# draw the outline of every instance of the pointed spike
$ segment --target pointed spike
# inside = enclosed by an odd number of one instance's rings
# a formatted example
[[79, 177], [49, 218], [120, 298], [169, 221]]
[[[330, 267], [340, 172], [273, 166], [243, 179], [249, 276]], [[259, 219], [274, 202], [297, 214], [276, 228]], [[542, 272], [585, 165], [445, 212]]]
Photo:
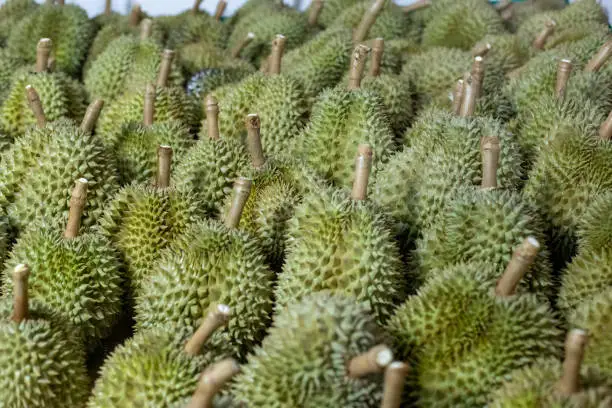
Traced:
[[367, 144], [360, 144], [358, 147], [355, 169], [355, 177], [352, 190], [352, 199], [358, 201], [364, 201], [367, 197], [367, 192], [370, 174], [371, 173], [373, 156], [373, 150], [371, 146]]
[[252, 186], [252, 180], [241, 177], [234, 182], [233, 192], [234, 192], [231, 206], [226, 216], [225, 224], [228, 229], [234, 229], [238, 227], [245, 206], [250, 194]]
[[196, 356], [200, 354], [205, 343], [216, 330], [228, 323], [230, 316], [230, 310], [229, 306], [220, 304], [216, 306], [213, 310], [210, 311], [197, 330], [185, 345], [184, 349], [187, 354], [191, 356]]
[[76, 238], [79, 234], [83, 214], [87, 199], [88, 180], [84, 178], [80, 178], [76, 182], [71, 196], [69, 214], [68, 220], [64, 234], [64, 238]]
[[393, 360], [393, 354], [390, 348], [385, 345], [377, 345], [365, 353], [355, 357], [348, 363], [348, 376], [352, 378], [359, 378], [371, 374], [382, 372]]

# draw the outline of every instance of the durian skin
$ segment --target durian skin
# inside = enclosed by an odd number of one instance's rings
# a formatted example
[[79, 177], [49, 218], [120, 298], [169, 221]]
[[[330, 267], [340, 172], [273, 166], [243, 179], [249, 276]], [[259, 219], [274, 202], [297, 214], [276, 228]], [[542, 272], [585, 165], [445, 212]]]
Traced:
[[296, 207], [294, 217], [290, 220], [286, 260], [278, 280], [276, 295], [278, 309], [310, 294], [328, 290], [335, 294], [355, 296], [359, 301], [368, 303], [379, 320], [383, 322], [390, 316], [397, 300], [401, 299], [407, 287], [397, 245], [388, 226], [388, 221], [372, 203], [355, 201], [349, 198], [344, 191], [335, 191], [328, 188], [306, 196], [301, 204]]
[[0, 48], [0, 105], [3, 103], [8, 94], [10, 90], [12, 85], [12, 81], [16, 71], [23, 65], [23, 62], [17, 57], [11, 54], [8, 50]]
[[[407, 17], [398, 6], [393, 3], [387, 3], [378, 16], [374, 24], [367, 33], [367, 39], [382, 38], [388, 41], [405, 37], [408, 32], [409, 21]], [[355, 4], [345, 9], [334, 21], [330, 27], [331, 29], [340, 28], [355, 30], [359, 25], [364, 15], [371, 7], [371, 3], [366, 1], [360, 1]], [[324, 9], [328, 6], [326, 2]]]
[[37, 7], [37, 3], [33, 0], [6, 0], [0, 8], [0, 46], [4, 46], [6, 41], [9, 36], [12, 29], [25, 17]]
[[64, 407], [83, 407], [87, 399], [90, 385], [85, 365], [85, 353], [77, 338], [72, 336], [72, 328], [64, 322], [60, 316], [36, 300], [29, 300], [29, 318], [18, 324], [12, 321], [13, 305], [12, 299], [6, 298], [0, 301], [0, 406], [20, 408], [39, 407], [57, 408]]
[[[328, 27], [346, 10], [352, 7], [360, 2], [360, 0], [331, 0], [326, 2], [319, 15], [318, 23], [324, 27]], [[310, 5], [308, 11], [310, 13]]]
[[199, 71], [193, 75], [187, 84], [187, 93], [199, 100], [203, 100], [205, 96], [211, 93], [216, 89], [225, 85], [233, 84], [241, 81], [253, 73], [254, 69], [250, 65], [245, 63], [243, 67], [232, 67], [206, 68]]
[[56, 60], [56, 69], [74, 77], [78, 76], [95, 33], [95, 25], [89, 19], [85, 10], [75, 5], [66, 5], [62, 7], [56, 7], [51, 4], [39, 7], [26, 17], [12, 30], [7, 42], [7, 47], [17, 55], [21, 56], [28, 62], [33, 64], [36, 60], [36, 46], [40, 38], [50, 38], [53, 42], [53, 53]]
[[594, 199], [586, 210], [583, 216], [578, 230], [579, 244], [581, 249], [588, 250], [606, 250], [612, 248], [612, 220], [609, 216], [612, 211], [612, 192], [607, 192]]
[[88, 408], [125, 408], [148, 407], [165, 407], [186, 399], [192, 396], [197, 386], [198, 378], [206, 366], [213, 362], [216, 357], [205, 349], [201, 355], [190, 357], [184, 351], [184, 345], [192, 333], [166, 326], [162, 326], [138, 333], [113, 351], [103, 365], [87, 405]]
[[74, 326], [80, 339], [90, 348], [108, 335], [118, 319], [121, 310], [122, 278], [120, 273], [118, 255], [109, 241], [95, 233], [84, 233], [73, 239], [67, 239], [62, 236], [62, 222], [54, 222], [28, 229], [19, 239], [13, 247], [5, 268], [2, 284], [4, 293], [12, 293], [12, 272], [19, 263], [27, 263], [31, 269], [29, 280], [29, 297], [44, 303], [55, 310]]
[[563, 373], [562, 363], [554, 359], [539, 359], [531, 366], [512, 372], [508, 381], [504, 383], [502, 387], [492, 393], [491, 401], [488, 406], [492, 408], [570, 408], [574, 407], [591, 408], [601, 408], [606, 406], [605, 401], [609, 403], [612, 396], [612, 382], [596, 369], [591, 367], [582, 367], [580, 381], [582, 389], [577, 393], [567, 397], [560, 395], [556, 390], [556, 385]]
[[186, 328], [195, 331], [207, 315], [209, 310], [219, 304], [225, 304], [231, 308], [232, 314], [226, 327], [217, 330], [207, 342], [207, 349], [212, 350], [217, 354], [226, 354], [242, 358], [262, 339], [269, 324], [273, 303], [272, 299], [274, 274], [265, 263], [265, 258], [256, 237], [237, 229], [229, 230], [219, 221], [206, 221], [191, 228], [161, 255], [149, 275], [136, 302], [136, 321], [138, 330], [144, 330], [164, 324]]
[[352, 379], [346, 375], [346, 364], [352, 358], [383, 342], [384, 337], [368, 307], [352, 298], [320, 293], [308, 297], [279, 310], [269, 334], [242, 367], [242, 371], [235, 379], [232, 391], [238, 403], [242, 402], [252, 408], [281, 408], [285, 407], [322, 408], [344, 407], [349, 408], [375, 407], [380, 403], [382, 388], [380, 376], [367, 376], [361, 379]]

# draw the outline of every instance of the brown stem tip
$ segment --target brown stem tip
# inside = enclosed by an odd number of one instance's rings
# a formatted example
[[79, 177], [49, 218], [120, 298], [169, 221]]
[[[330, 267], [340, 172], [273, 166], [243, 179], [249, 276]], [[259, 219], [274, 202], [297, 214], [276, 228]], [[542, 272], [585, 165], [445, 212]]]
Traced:
[[172, 63], [176, 54], [173, 50], [165, 49], [163, 52], [157, 82], [157, 86], [161, 88], [166, 87], [171, 71], [172, 67]]
[[370, 53], [371, 49], [365, 45], [360, 44], [355, 47], [352, 55], [350, 68], [348, 89], [350, 90], [359, 89], [360, 87], [366, 60], [369, 53]]
[[[142, 12], [140, 4], [136, 4], [132, 7], [128, 20], [129, 25], [133, 27], [137, 27], [141, 22]], [[151, 24], [151, 20], [146, 19], [150, 22]]]
[[198, 14], [202, 1], [203, 0], [195, 0], [191, 11], [194, 15]]
[[353, 41], [356, 43], [362, 42], [366, 39], [371, 28], [375, 23], [378, 16], [383, 9], [386, 2], [386, 0], [375, 0], [371, 7], [365, 12], [360, 23], [354, 33], [353, 37]]
[[205, 370], [202, 374], [198, 382], [197, 388], [187, 408], [214, 408], [213, 402], [215, 395], [219, 393], [226, 383], [228, 383], [234, 376], [240, 372], [240, 368], [236, 360], [229, 358], [216, 363]]
[[584, 70], [587, 72], [595, 72], [599, 71], [609, 58], [612, 54], [612, 40], [608, 40], [605, 44], [604, 43], [595, 55], [591, 59], [586, 65]]
[[557, 98], [563, 98], [565, 94], [566, 89], [572, 69], [572, 61], [567, 59], [563, 59], [559, 62], [557, 71], [555, 89], [555, 94]]
[[499, 162], [500, 150], [500, 141], [498, 137], [494, 136], [490, 136], [481, 138], [481, 147], [483, 164], [482, 171], [482, 175], [481, 188], [497, 188], [497, 171]]
[[470, 117], [474, 115], [476, 105], [476, 101], [474, 89], [473, 84], [473, 79], [470, 73], [468, 73], [464, 76], [463, 83], [463, 92], [461, 104], [460, 112], [459, 116], [464, 117]]
[[93, 130], [97, 122], [102, 109], [104, 105], [104, 101], [102, 99], [98, 99], [91, 103], [88, 107], [83, 120], [80, 126], [81, 131], [85, 133], [90, 134]]
[[265, 158], [263, 151], [260, 130], [261, 125], [259, 116], [256, 114], [248, 114], [245, 121], [247, 130], [247, 148], [250, 154], [253, 167], [258, 168], [262, 167], [265, 163]]
[[409, 5], [405, 6], [402, 7], [402, 11], [405, 13], [410, 13], [421, 9], [430, 7], [431, 5], [431, 0], [419, 0]]
[[540, 50], [544, 49], [545, 44], [548, 39], [555, 31], [556, 23], [554, 20], [550, 20], [545, 24], [545, 28], [538, 34], [532, 45], [535, 49]]
[[206, 106], [206, 113], [208, 132], [208, 137], [215, 140], [220, 138], [220, 134], [218, 121], [219, 111], [218, 102], [216, 98], [212, 95], [208, 95], [205, 102]]
[[88, 180], [84, 178], [80, 178], [76, 182], [71, 196], [70, 203], [68, 220], [64, 234], [64, 237], [70, 239], [78, 236], [87, 199], [88, 184]]
[[195, 356], [200, 354], [203, 346], [213, 333], [218, 329], [228, 323], [230, 316], [230, 310], [229, 306], [220, 304], [216, 306], [212, 311], [210, 311], [197, 330], [185, 345], [184, 351], [191, 356]]
[[390, 348], [384, 345], [379, 345], [372, 348], [365, 353], [355, 357], [348, 363], [348, 376], [354, 378], [359, 378], [371, 374], [382, 372], [393, 360], [393, 354]]
[[143, 40], [149, 39], [152, 35], [153, 22], [149, 19], [144, 19], [140, 24], [140, 39]]
[[104, 13], [106, 16], [110, 16], [112, 13], [112, 0], [105, 0], [105, 8]]
[[225, 224], [228, 229], [234, 229], [238, 227], [245, 206], [250, 194], [252, 186], [252, 180], [241, 177], [235, 181], [233, 189], [234, 193], [232, 203], [225, 220]]
[[382, 59], [385, 47], [384, 40], [383, 38], [376, 38], [372, 44], [372, 54], [370, 70], [369, 74], [374, 77], [379, 76], [381, 71]]
[[168, 188], [170, 184], [170, 179], [173, 151], [171, 147], [166, 145], [160, 145], [158, 148], [158, 165], [157, 182], [156, 184], [158, 188]]
[[143, 122], [145, 126], [151, 126], [154, 122], [155, 110], [156, 92], [156, 86], [152, 84], [147, 84], [144, 95], [143, 118]]
[[563, 364], [563, 371], [562, 376], [557, 385], [557, 392], [564, 396], [570, 396], [580, 391], [581, 387], [580, 378], [580, 371], [588, 339], [588, 335], [585, 331], [578, 329], [574, 329], [567, 336], [565, 344], [565, 358]]
[[272, 43], [272, 50], [268, 72], [270, 75], [280, 74], [281, 70], [281, 65], [286, 43], [286, 39], [284, 35], [278, 34], [275, 38]]
[[384, 393], [381, 408], [399, 408], [401, 404], [403, 391], [406, 377], [409, 371], [409, 366], [402, 362], [393, 362], [385, 369], [384, 386]]
[[518, 246], [513, 255], [501, 278], [497, 283], [495, 291], [496, 295], [502, 297], [513, 296], [520, 281], [524, 276], [531, 265], [534, 261], [540, 249], [540, 243], [533, 237], [528, 237]]
[[360, 201], [367, 199], [367, 192], [372, 165], [373, 157], [373, 150], [371, 146], [367, 144], [360, 144], [358, 147], [355, 165], [355, 176], [352, 191], [352, 196], [353, 200]]
[[472, 56], [475, 57], [484, 57], [489, 53], [493, 46], [489, 43], [483, 43], [474, 47], [472, 51]]
[[28, 285], [28, 280], [30, 273], [30, 269], [28, 265], [24, 264], [18, 264], [13, 271], [13, 301], [14, 303], [12, 319], [15, 322], [19, 323], [28, 318], [29, 314]]
[[48, 63], [53, 44], [51, 39], [47, 38], [43, 38], [38, 42], [37, 49], [36, 68], [36, 72], [46, 72], [48, 69]]
[[219, 0], [215, 12], [214, 17], [216, 21], [220, 21], [224, 13], [227, 6], [227, 1], [225, 0]]
[[37, 122], [37, 126], [40, 128], [44, 128], [47, 122], [42, 104], [39, 95], [34, 87], [30, 85], [26, 85], [26, 93], [29, 105], [34, 115]]
[[308, 24], [311, 26], [317, 26], [319, 17], [324, 5], [324, 1], [322, 0], [313, 0], [310, 10], [308, 20]]
[[232, 57], [237, 58], [239, 58], [242, 51], [245, 48], [252, 42], [255, 37], [255, 35], [253, 32], [249, 32], [246, 36], [231, 52]]

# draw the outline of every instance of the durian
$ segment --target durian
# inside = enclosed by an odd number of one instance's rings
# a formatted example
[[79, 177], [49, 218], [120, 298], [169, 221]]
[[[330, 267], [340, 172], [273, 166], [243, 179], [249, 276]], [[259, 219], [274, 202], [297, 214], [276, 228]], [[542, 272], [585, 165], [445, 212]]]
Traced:
[[[207, 95], [222, 86], [239, 82], [255, 72], [253, 66], [247, 62], [241, 60], [227, 59], [215, 62], [202, 62], [198, 59], [203, 55], [198, 51], [199, 44], [195, 44], [184, 48], [183, 53], [194, 52], [198, 62], [197, 65], [200, 69], [191, 77], [187, 84], [187, 94], [198, 100], [202, 100]], [[185, 68], [194, 72], [196, 65], [189, 67]]]
[[6, 97], [9, 92], [11, 87], [12, 79], [15, 73], [23, 64], [23, 63], [20, 59], [13, 55], [6, 49], [0, 48], [0, 105], [3, 103]]
[[9, 242], [8, 227], [8, 219], [4, 213], [4, 211], [0, 209], [0, 265], [3, 265], [9, 246], [10, 240]]
[[227, 44], [229, 34], [228, 29], [228, 25], [221, 23], [220, 19], [228, 2], [224, 0], [220, 0], [217, 5], [217, 9], [215, 15], [211, 16], [206, 13], [198, 12], [194, 14], [193, 9], [189, 12], [174, 17], [171, 27], [167, 27], [168, 35], [166, 43], [166, 47], [177, 49], [183, 48], [186, 45], [203, 41], [211, 45], [221, 47]]
[[4, 46], [6, 41], [14, 27], [26, 16], [36, 9], [37, 3], [33, 0], [7, 0], [0, 7], [0, 46]]

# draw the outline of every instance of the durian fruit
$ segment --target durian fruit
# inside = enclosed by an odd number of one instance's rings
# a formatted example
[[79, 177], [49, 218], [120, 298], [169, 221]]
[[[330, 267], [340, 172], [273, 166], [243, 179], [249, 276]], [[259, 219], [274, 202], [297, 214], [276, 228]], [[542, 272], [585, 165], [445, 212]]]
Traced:
[[196, 194], [205, 212], [210, 216], [216, 216], [226, 198], [231, 191], [234, 180], [245, 171], [248, 165], [247, 152], [242, 141], [235, 138], [230, 138], [220, 135], [218, 119], [219, 113], [218, 100], [210, 94], [206, 99], [206, 116], [207, 130], [186, 154], [176, 168], [175, 175], [175, 183], [178, 188], [190, 190]]
[[148, 183], [131, 185], [122, 188], [106, 206], [105, 212], [99, 221], [99, 227], [103, 235], [112, 241], [121, 254], [125, 265], [130, 295], [136, 296], [143, 282], [150, 273], [160, 251], [170, 245], [193, 224], [201, 221], [204, 214], [200, 203], [191, 191], [170, 186], [170, 173], [172, 157], [172, 148], [168, 146], [160, 146], [158, 150], [158, 165], [157, 178], [153, 185]]
[[[167, 407], [189, 398], [196, 389], [199, 375], [206, 366], [223, 357], [214, 352], [207, 343], [213, 333], [228, 322], [231, 309], [225, 305], [216, 305], [210, 312], [196, 331], [163, 326], [140, 332], [112, 352], [101, 369], [90, 399], [87, 408]], [[235, 361], [231, 361], [232, 371], [236, 372], [238, 368]]]
[[116, 172], [112, 158], [99, 139], [91, 133], [103, 105], [103, 101], [99, 100], [92, 103], [79, 127], [70, 120], [62, 119], [48, 124], [37, 91], [29, 85], [26, 90], [38, 123], [37, 127], [32, 128], [22, 137], [17, 139], [11, 148], [2, 155], [0, 178], [0, 205], [5, 207], [14, 233], [18, 235], [19, 231], [28, 226], [44, 220], [50, 220], [69, 214], [69, 199], [76, 179], [85, 178], [89, 180], [89, 200], [83, 216], [83, 225], [92, 226], [103, 213], [107, 201], [118, 188]]
[[579, 328], [569, 331], [565, 344], [565, 358], [562, 364], [556, 359], [539, 359], [532, 365], [516, 371], [510, 374], [510, 380], [504, 383], [501, 388], [495, 391], [488, 406], [494, 408], [512, 408], [516, 407], [533, 408], [577, 407], [592, 408], [609, 406], [612, 401], [612, 381], [595, 368], [583, 366], [584, 354], [588, 339], [587, 333]]
[[578, 233], [580, 249], [588, 251], [597, 251], [606, 250], [612, 248], [612, 220], [608, 215], [612, 209], [612, 192], [609, 191], [596, 198], [589, 205], [581, 218]]
[[95, 33], [95, 26], [89, 19], [85, 10], [75, 5], [60, 5], [46, 4], [37, 8], [20, 21], [12, 30], [7, 41], [7, 47], [14, 53], [30, 63], [36, 62], [37, 58], [35, 51], [36, 42], [41, 38], [50, 38], [53, 42], [53, 53], [57, 69], [71, 76], [78, 76]]
[[[234, 58], [223, 57], [220, 61], [213, 57], [210, 60], [206, 53], [202, 53], [200, 49], [200, 44], [194, 44], [185, 47], [182, 51], [182, 57], [185, 70], [194, 72], [187, 84], [187, 94], [198, 100], [202, 100], [205, 96], [222, 86], [239, 82], [255, 72], [254, 67], [248, 62]], [[192, 61], [186, 62], [185, 54], [193, 55]]]
[[510, 31], [515, 32], [526, 21], [533, 16], [539, 13], [560, 10], [566, 6], [566, 0], [527, 0], [522, 2], [497, 2], [503, 5], [500, 10], [499, 6], [498, 9], [506, 25]]
[[12, 276], [14, 282], [12, 298], [9, 293], [5, 293], [6, 298], [0, 302], [0, 405], [8, 407], [42, 407], [57, 408], [69, 406], [74, 407], [84, 406], [89, 392], [89, 382], [85, 365], [85, 354], [82, 346], [72, 334], [72, 328], [57, 313], [35, 300], [28, 300], [28, 277], [30, 270], [27, 265], [21, 264], [14, 269]]
[[56, 311], [77, 330], [75, 338], [80, 338], [88, 348], [108, 335], [119, 317], [122, 292], [118, 255], [107, 240], [95, 233], [79, 233], [82, 215], [86, 204], [88, 180], [78, 179], [70, 200], [70, 212], [64, 233], [60, 233], [59, 223], [53, 222], [47, 224], [32, 226], [19, 238], [13, 247], [5, 268], [8, 272], [3, 279], [4, 293], [9, 293], [13, 283], [10, 277], [10, 273], [18, 263], [27, 262], [32, 269], [29, 281], [29, 296], [47, 305]]
[[0, 265], [3, 265], [7, 252], [10, 243], [8, 233], [8, 219], [4, 213], [5, 212], [0, 208]]
[[34, 72], [27, 68], [16, 72], [10, 82], [10, 87], [5, 96], [4, 102], [0, 108], [0, 127], [12, 137], [22, 136], [28, 127], [36, 123], [36, 119], [30, 110], [24, 89], [29, 84], [36, 88], [45, 107], [45, 113], [48, 120], [53, 121], [64, 117], [76, 120], [82, 118], [86, 108], [87, 93], [81, 84], [60, 72], [48, 72], [48, 63], [52, 45], [52, 40], [44, 38], [39, 41], [37, 48], [37, 60]]
[[118, 13], [113, 11], [112, 0], [105, 0], [104, 5], [104, 9], [102, 13], [98, 15], [93, 18], [94, 21], [98, 27], [102, 28], [108, 25], [113, 24], [120, 20], [122, 16]]
[[268, 335], [260, 346], [251, 355], [234, 382], [232, 392], [236, 401], [252, 408], [277, 407], [333, 407], [362, 408], [379, 406], [382, 394], [382, 378], [378, 374], [392, 362], [393, 355], [390, 349], [383, 345], [384, 336], [367, 304], [357, 302], [354, 298], [326, 293], [317, 293], [279, 309]]
[[518, 284], [533, 261], [540, 245], [535, 238], [529, 237], [517, 248], [500, 280], [497, 268], [488, 264], [458, 264], [437, 273], [403, 304], [396, 311], [387, 326], [401, 355], [413, 368], [407, 379], [407, 387], [411, 391], [407, 399], [417, 406], [456, 407], [485, 406], [490, 391], [500, 386], [511, 371], [533, 364], [538, 359], [558, 356], [561, 346], [560, 331], [553, 312], [547, 303], [542, 303], [534, 294], [516, 293]]
[[341, 86], [324, 91], [318, 98], [313, 108], [310, 122], [296, 141], [296, 152], [305, 158], [306, 163], [322, 177], [339, 186], [348, 187], [352, 185], [354, 173], [352, 168], [354, 157], [354, 146], [361, 142], [369, 143], [376, 152], [374, 167], [376, 168], [387, 160], [394, 147], [394, 135], [386, 114], [382, 99], [376, 92], [360, 87], [366, 58], [370, 49], [363, 45], [358, 45], [353, 52], [351, 70], [347, 89]]
[[23, 62], [20, 59], [13, 55], [7, 50], [3, 48], [0, 48], [0, 105], [3, 103], [6, 97], [9, 92], [11, 87], [12, 79], [16, 71], [23, 66]]
[[385, 217], [375, 205], [366, 199], [368, 181], [372, 163], [372, 147], [365, 145], [359, 145], [355, 168], [355, 180], [350, 198], [344, 191], [324, 188], [305, 197], [302, 203], [296, 207], [294, 216], [290, 223], [286, 260], [279, 278], [276, 295], [278, 309], [309, 294], [328, 290], [333, 293], [349, 295], [369, 304], [379, 321], [383, 322], [391, 315], [395, 302], [403, 297], [407, 279], [402, 268], [398, 249]]
[[37, 8], [37, 3], [33, 0], [6, 0], [0, 7], [0, 46], [4, 46], [6, 41], [10, 34], [12, 29], [25, 17]]
[[515, 35], [507, 33], [502, 34], [488, 35], [477, 42], [472, 49], [472, 56], [482, 55], [486, 51], [486, 65], [493, 66], [499, 67], [505, 73], [510, 72], [522, 66], [530, 57], [528, 47]]
[[229, 34], [229, 25], [221, 23], [221, 18], [227, 5], [226, 0], [220, 0], [217, 4], [217, 8], [213, 17], [204, 12], [196, 10], [195, 6], [189, 11], [170, 18], [171, 23], [165, 27], [168, 32], [168, 36], [165, 46], [171, 48], [180, 49], [189, 44], [203, 42], [214, 46], [223, 47], [227, 42]]
[[234, 312], [225, 329], [216, 333], [207, 343], [218, 354], [231, 355], [242, 359], [261, 341], [268, 326], [273, 304], [272, 298], [274, 274], [266, 264], [262, 249], [254, 236], [238, 228], [242, 211], [250, 193], [251, 183], [249, 179], [239, 178], [234, 185], [233, 204], [226, 214], [224, 222], [210, 221], [192, 226], [163, 253], [145, 281], [135, 304], [137, 331], [166, 325], [196, 329], [209, 308], [216, 302], [227, 304]]

